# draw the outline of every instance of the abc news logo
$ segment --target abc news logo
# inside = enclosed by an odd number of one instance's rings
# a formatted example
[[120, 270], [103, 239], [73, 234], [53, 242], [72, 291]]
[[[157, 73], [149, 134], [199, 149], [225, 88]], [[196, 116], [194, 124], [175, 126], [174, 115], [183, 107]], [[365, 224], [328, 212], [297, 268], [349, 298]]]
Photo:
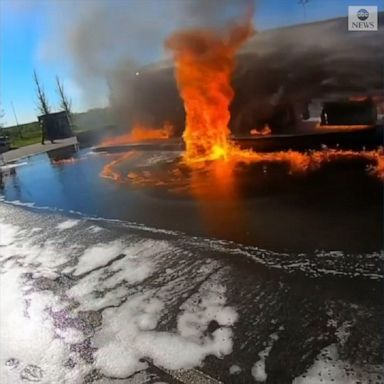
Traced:
[[348, 6], [348, 31], [378, 31], [378, 11], [377, 6]]

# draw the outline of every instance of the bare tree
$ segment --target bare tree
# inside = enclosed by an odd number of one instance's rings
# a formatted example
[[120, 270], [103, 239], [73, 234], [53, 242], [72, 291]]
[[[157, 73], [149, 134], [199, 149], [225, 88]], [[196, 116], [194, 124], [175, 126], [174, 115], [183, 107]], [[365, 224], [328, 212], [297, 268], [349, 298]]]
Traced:
[[49, 114], [51, 110], [47, 97], [37, 75], [36, 70], [34, 70], [34, 79], [36, 87], [37, 101], [37, 107], [41, 114]]
[[60, 106], [67, 114], [69, 118], [71, 115], [72, 100], [66, 95], [63, 84], [58, 76], [56, 76], [57, 91], [59, 95], [60, 99]]

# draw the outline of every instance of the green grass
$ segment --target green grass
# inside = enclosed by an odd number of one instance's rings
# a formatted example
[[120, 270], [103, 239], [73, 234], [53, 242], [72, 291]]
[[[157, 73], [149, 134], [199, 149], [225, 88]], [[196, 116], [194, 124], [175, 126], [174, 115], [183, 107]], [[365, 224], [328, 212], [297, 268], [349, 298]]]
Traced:
[[[111, 111], [106, 108], [96, 108], [85, 112], [72, 114], [72, 119], [73, 127], [72, 127], [74, 134], [109, 125], [114, 124], [113, 116], [112, 116]], [[21, 147], [28, 145], [37, 143], [41, 141], [41, 129], [38, 122], [36, 121], [30, 123], [4, 128], [0, 128], [0, 136], [4, 135], [9, 137], [12, 148]]]
[[32, 123], [22, 124], [18, 126], [13, 126], [0, 129], [0, 135], [5, 135], [9, 137], [12, 148], [18, 147], [22, 147], [28, 145], [40, 142], [41, 138], [41, 129], [37, 121]]
[[35, 136], [26, 138], [16, 138], [12, 140], [11, 141], [11, 147], [14, 148], [18, 148], [33, 144], [40, 143], [41, 141], [41, 134], [37, 135], [39, 136]]

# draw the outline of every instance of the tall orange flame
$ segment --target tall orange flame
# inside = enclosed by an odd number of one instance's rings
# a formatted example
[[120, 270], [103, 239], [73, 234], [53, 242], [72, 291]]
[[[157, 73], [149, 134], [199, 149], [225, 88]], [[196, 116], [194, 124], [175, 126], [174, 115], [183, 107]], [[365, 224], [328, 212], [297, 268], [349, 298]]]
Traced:
[[175, 63], [176, 78], [180, 94], [183, 100], [186, 113], [186, 126], [183, 136], [186, 146], [185, 161], [190, 162], [197, 160], [210, 160], [226, 158], [230, 155], [231, 145], [229, 140], [230, 132], [228, 125], [230, 118], [229, 106], [233, 98], [234, 94], [231, 84], [231, 76], [235, 63], [235, 53], [238, 49], [254, 31], [250, 21], [244, 25], [235, 25], [225, 32], [205, 30], [188, 30], [175, 33], [166, 40], [166, 47], [173, 51]]

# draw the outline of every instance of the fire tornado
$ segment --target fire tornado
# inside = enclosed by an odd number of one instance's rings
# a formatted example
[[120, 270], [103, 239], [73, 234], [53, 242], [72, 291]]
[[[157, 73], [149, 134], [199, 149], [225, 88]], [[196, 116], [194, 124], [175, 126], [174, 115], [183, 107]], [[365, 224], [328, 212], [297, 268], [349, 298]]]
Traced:
[[228, 125], [230, 118], [229, 106], [234, 96], [234, 92], [231, 85], [231, 76], [235, 66], [235, 53], [244, 42], [252, 35], [254, 30], [252, 24], [249, 22], [244, 25], [235, 25], [225, 31], [197, 30], [178, 31], [168, 38], [165, 45], [173, 52], [175, 63], [175, 74], [180, 94], [183, 100], [186, 114], [186, 124], [183, 136], [186, 146], [185, 159], [187, 163], [199, 160], [208, 160], [225, 159], [229, 157], [231, 150], [231, 145], [229, 140], [230, 132]]

